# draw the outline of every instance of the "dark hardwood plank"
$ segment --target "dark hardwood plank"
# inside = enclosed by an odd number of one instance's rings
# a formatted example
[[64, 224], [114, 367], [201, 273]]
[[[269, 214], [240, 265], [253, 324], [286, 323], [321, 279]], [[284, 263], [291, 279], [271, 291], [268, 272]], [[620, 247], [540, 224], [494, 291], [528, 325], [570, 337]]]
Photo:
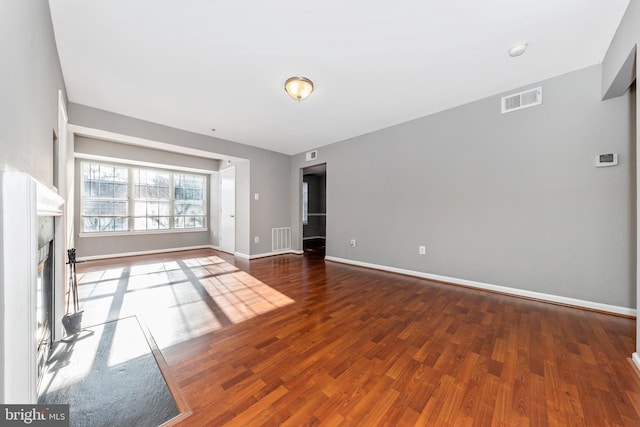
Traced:
[[146, 322], [193, 413], [179, 425], [192, 426], [243, 425], [369, 425], [463, 425], [600, 426], [605, 425], [640, 426], [640, 378], [629, 359], [635, 345], [636, 320], [323, 261], [322, 257], [289, 255], [246, 261], [210, 249], [88, 262], [78, 265], [81, 298], [87, 322], [103, 323], [110, 318], [136, 314]]

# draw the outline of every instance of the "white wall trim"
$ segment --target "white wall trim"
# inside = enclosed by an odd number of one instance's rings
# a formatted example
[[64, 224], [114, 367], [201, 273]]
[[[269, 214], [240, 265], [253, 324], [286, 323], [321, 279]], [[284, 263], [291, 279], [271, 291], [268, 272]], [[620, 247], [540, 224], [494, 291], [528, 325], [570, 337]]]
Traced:
[[284, 250], [280, 251], [276, 251], [264, 253], [249, 255], [243, 253], [237, 252], [234, 253], [234, 256], [241, 258], [250, 260], [278, 255], [293, 254], [299, 255], [303, 254], [303, 251], [289, 250]]
[[0, 352], [0, 396], [3, 404], [33, 404], [37, 402], [36, 334], [37, 330], [36, 309], [37, 255], [38, 247], [37, 202], [37, 185], [35, 180], [25, 173], [13, 172], [0, 172], [0, 206], [0, 228], [2, 232], [0, 258], [0, 339], [2, 345]]
[[199, 246], [194, 246], [174, 248], [159, 249], [155, 250], [141, 251], [121, 253], [107, 254], [97, 255], [93, 256], [79, 257], [76, 259], [79, 261], [86, 261], [125, 257], [143, 255], [148, 255], [164, 253], [171, 252], [175, 252], [191, 250], [202, 249], [208, 249], [213, 247], [209, 245], [201, 245]]
[[640, 355], [638, 352], [634, 352], [632, 355], [632, 360], [634, 364], [635, 364], [638, 369], [640, 369]]
[[325, 260], [402, 274], [427, 279], [455, 284], [485, 290], [511, 295], [536, 299], [544, 301], [564, 304], [572, 306], [628, 316], [636, 316], [637, 310], [632, 308], [622, 307], [578, 299], [519, 289], [497, 285], [422, 272], [381, 265], [330, 256], [326, 256]]

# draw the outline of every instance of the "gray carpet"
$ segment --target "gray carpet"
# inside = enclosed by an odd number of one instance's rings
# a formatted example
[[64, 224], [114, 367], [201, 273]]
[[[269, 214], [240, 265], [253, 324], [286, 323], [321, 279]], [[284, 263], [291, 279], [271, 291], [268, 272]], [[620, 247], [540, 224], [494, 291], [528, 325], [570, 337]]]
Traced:
[[83, 329], [81, 333], [56, 344], [47, 363], [40, 387], [39, 404], [69, 404], [71, 426], [138, 426], [157, 426], [177, 416], [179, 412], [136, 316], [122, 319]]

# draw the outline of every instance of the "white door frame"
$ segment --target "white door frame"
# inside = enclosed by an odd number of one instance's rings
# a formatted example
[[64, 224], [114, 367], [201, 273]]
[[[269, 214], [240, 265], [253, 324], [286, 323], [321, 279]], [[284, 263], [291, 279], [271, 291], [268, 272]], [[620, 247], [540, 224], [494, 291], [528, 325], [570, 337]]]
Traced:
[[64, 315], [66, 288], [69, 267], [66, 263], [67, 249], [72, 248], [74, 243], [73, 219], [74, 215], [73, 209], [74, 161], [73, 135], [68, 130], [68, 117], [63, 93], [59, 90], [58, 97], [58, 110], [57, 151], [58, 165], [57, 174], [58, 192], [65, 201], [62, 216], [55, 219], [54, 272], [53, 309], [52, 339], [59, 342], [63, 337], [62, 319]]

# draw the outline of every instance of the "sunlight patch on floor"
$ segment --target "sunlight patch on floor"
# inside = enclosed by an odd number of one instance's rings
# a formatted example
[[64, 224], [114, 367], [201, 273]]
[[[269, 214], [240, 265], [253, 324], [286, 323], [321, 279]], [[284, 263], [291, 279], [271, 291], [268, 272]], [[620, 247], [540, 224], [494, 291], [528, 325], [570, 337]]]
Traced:
[[79, 290], [81, 306], [84, 311], [83, 327], [137, 314], [147, 325], [158, 344], [162, 348], [215, 331], [227, 325], [244, 321], [292, 303], [292, 299], [217, 256], [135, 265], [128, 267], [89, 271], [79, 274]]

